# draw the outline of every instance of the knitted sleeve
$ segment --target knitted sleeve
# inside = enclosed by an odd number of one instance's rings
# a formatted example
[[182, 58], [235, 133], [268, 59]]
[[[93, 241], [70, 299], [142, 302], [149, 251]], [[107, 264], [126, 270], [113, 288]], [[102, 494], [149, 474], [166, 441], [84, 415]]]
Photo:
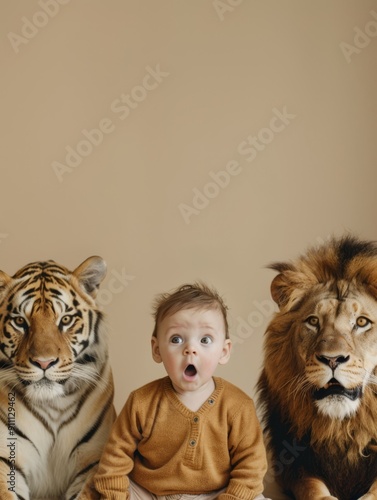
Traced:
[[134, 394], [132, 392], [116, 420], [114, 424], [107, 444], [103, 452], [99, 465], [98, 470], [94, 477], [94, 483], [96, 491], [100, 494], [101, 500], [125, 500], [129, 498], [128, 488], [129, 484], [128, 475], [133, 468], [134, 462], [134, 453], [141, 438], [140, 432], [137, 423], [137, 410], [134, 400]]
[[248, 500], [252, 500], [263, 491], [263, 478], [267, 469], [267, 461], [262, 432], [256, 413], [254, 404], [251, 399], [246, 399], [232, 419], [230, 426], [229, 439], [229, 449], [231, 460], [231, 469], [230, 480], [226, 491], [219, 496], [219, 500], [233, 500], [237, 499]]

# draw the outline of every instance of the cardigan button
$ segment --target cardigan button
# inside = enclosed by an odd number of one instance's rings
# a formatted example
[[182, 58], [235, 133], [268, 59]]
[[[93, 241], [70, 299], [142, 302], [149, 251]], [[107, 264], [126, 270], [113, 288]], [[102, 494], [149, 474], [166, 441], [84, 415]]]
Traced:
[[191, 440], [190, 441], [190, 446], [194, 447], [196, 445], [196, 441], [197, 440], [193, 439]]
[[196, 415], [193, 419], [193, 422], [196, 423], [199, 421], [199, 417], [197, 416]]
[[214, 399], [210, 398], [208, 401], [209, 404], [212, 405], [215, 403]]

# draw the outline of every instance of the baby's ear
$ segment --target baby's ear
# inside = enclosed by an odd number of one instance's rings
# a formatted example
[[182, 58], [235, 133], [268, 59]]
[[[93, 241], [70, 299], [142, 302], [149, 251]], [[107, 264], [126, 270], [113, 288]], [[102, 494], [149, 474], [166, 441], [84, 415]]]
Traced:
[[157, 337], [153, 336], [152, 337], [151, 342], [152, 354], [153, 360], [157, 363], [161, 363], [162, 361], [162, 359], [160, 354], [158, 342]]
[[231, 352], [232, 344], [230, 339], [226, 339], [224, 343], [222, 355], [219, 360], [219, 364], [223, 365], [225, 364], [229, 361]]

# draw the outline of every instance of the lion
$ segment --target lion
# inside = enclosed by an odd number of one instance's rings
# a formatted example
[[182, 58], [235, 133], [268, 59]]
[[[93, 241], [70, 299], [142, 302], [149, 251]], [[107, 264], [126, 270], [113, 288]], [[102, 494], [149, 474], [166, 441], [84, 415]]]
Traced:
[[377, 244], [348, 235], [341, 238], [333, 238], [323, 245], [312, 248], [293, 262], [271, 264], [270, 268], [278, 272], [271, 284], [271, 294], [279, 309], [267, 327], [264, 344], [264, 363], [258, 382], [258, 401], [261, 406], [263, 425], [276, 479], [284, 491], [297, 500], [377, 500]]

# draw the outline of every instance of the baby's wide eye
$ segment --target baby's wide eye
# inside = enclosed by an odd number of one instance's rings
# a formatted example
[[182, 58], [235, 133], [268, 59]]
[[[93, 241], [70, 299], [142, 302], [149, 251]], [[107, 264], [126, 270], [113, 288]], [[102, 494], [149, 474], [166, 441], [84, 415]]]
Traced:
[[180, 344], [182, 343], [182, 339], [181, 337], [176, 335], [171, 338], [170, 342], [174, 344]]
[[208, 345], [212, 343], [212, 338], [208, 336], [204, 336], [201, 340], [201, 343], [205, 345]]

